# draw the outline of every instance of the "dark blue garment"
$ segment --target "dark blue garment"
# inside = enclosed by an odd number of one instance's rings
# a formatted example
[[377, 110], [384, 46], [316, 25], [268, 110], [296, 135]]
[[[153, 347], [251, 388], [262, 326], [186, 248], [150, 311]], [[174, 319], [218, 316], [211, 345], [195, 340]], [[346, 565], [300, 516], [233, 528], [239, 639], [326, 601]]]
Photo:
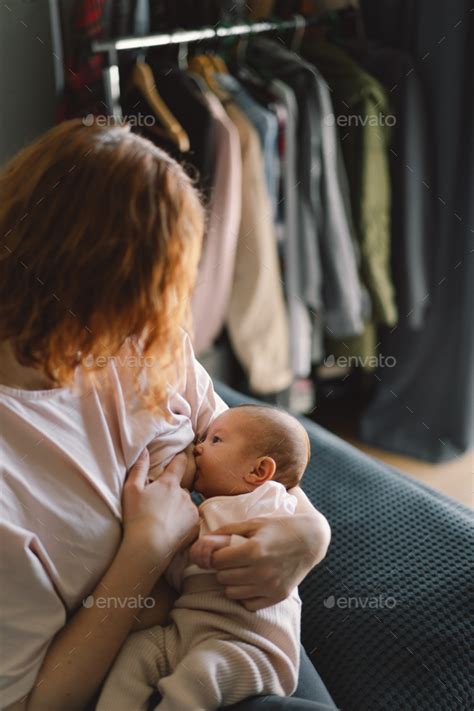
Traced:
[[[360, 435], [363, 440], [378, 447], [429, 461], [444, 461], [458, 456], [474, 445], [473, 401], [474, 365], [472, 329], [474, 234], [474, 143], [472, 127], [474, 123], [472, 68], [474, 64], [474, 40], [469, 11], [464, 0], [434, 4], [427, 0], [396, 3], [391, 0], [377, 3], [381, 13], [391, 8], [392, 20], [396, 7], [405, 30], [405, 41], [394, 35], [390, 39], [419, 59], [417, 69], [425, 91], [432, 141], [431, 150], [432, 168], [425, 181], [432, 219], [428, 257], [430, 306], [421, 330], [413, 331], [405, 315], [401, 313], [398, 327], [383, 335], [381, 351], [397, 359], [394, 367], [381, 369], [378, 374], [380, 379], [372, 402], [361, 423]], [[380, 35], [388, 36], [390, 28], [381, 24]]]

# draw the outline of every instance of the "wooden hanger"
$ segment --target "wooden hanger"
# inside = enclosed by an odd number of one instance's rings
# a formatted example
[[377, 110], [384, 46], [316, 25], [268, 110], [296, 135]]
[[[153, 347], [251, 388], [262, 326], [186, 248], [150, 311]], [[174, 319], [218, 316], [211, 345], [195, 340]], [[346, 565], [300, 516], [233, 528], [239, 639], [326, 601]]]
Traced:
[[148, 64], [144, 61], [138, 61], [134, 68], [132, 76], [132, 82], [134, 86], [142, 95], [145, 98], [153, 112], [165, 129], [170, 140], [177, 145], [180, 151], [184, 153], [190, 150], [190, 143], [189, 138], [186, 132], [168, 108], [157, 90], [152, 70]]
[[225, 74], [229, 74], [229, 70], [224, 60], [220, 55], [216, 54], [211, 54], [209, 56], [216, 72]]
[[213, 93], [224, 103], [229, 101], [233, 98], [229, 93], [220, 87], [215, 77], [216, 71], [214, 66], [209, 56], [201, 54], [193, 57], [189, 63], [189, 69], [193, 72], [202, 76]]

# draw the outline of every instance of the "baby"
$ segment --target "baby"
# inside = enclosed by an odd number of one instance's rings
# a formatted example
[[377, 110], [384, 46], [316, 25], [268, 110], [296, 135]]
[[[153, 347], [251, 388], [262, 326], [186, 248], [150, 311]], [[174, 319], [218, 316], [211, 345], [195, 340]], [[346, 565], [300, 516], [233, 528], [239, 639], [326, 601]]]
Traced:
[[262, 516], [293, 515], [297, 501], [287, 490], [297, 485], [308, 465], [310, 454], [309, 439], [303, 426], [292, 416], [275, 408], [246, 405], [225, 411], [212, 422], [204, 440], [195, 446], [190, 475], [194, 477], [194, 488], [204, 499], [200, 506], [201, 526], [198, 540], [188, 549], [174, 558], [165, 576], [180, 594], [171, 613], [171, 624], [166, 627], [153, 627], [130, 635], [121, 650], [107, 678], [96, 711], [146, 711], [150, 695], [157, 688], [163, 697], [157, 708], [161, 711], [203, 711], [233, 704], [250, 696], [273, 694], [284, 696], [292, 694], [296, 688], [299, 666], [301, 602], [296, 587], [287, 599], [269, 608], [250, 613], [239, 601], [227, 599], [212, 567], [212, 554], [221, 547], [246, 542], [239, 536], [213, 536], [207, 534], [223, 525]]

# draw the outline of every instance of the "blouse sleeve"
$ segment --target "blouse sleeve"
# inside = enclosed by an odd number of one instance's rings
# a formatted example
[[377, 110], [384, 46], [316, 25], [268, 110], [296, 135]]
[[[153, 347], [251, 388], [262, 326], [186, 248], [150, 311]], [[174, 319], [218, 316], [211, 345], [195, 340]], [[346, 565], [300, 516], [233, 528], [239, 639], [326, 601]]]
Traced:
[[65, 607], [57, 593], [42, 561], [46, 559], [43, 548], [35, 535], [23, 529], [3, 523], [0, 527], [1, 542], [0, 565], [0, 574], [2, 581], [0, 588], [0, 691], [3, 705], [7, 706], [19, 700], [29, 693], [34, 685], [40, 668], [52, 638], [64, 625], [66, 621]]
[[205, 433], [213, 419], [227, 409], [227, 405], [214, 390], [212, 379], [202, 365], [196, 359], [189, 335], [186, 333], [184, 337], [183, 349], [184, 361], [184, 372], [185, 382], [182, 394], [191, 407], [191, 419], [194, 432], [199, 437]]

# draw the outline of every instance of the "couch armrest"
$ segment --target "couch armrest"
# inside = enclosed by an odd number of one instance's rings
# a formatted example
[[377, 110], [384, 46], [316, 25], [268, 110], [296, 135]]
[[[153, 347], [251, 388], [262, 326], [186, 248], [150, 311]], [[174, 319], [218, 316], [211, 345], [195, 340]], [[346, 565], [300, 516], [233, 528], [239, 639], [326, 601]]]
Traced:
[[[332, 529], [332, 541], [327, 557], [302, 583], [300, 593], [303, 600], [302, 642], [337, 704], [346, 711], [412, 709], [427, 711], [470, 708], [468, 674], [469, 664], [468, 645], [471, 629], [467, 612], [472, 560], [473, 541], [470, 510], [361, 452], [307, 419], [302, 418], [311, 440], [312, 458], [301, 485], [313, 503], [328, 519]], [[230, 406], [251, 400], [218, 383], [216, 389]]]

